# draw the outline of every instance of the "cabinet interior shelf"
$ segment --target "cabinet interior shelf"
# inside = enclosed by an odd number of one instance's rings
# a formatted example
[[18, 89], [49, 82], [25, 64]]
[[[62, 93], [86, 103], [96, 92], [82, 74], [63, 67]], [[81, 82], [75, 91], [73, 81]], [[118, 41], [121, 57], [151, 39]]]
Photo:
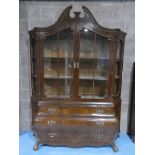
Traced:
[[106, 76], [93, 76], [95, 77], [91, 76], [79, 76], [79, 79], [82, 80], [108, 80], [108, 77]]
[[72, 76], [57, 76], [45, 75], [44, 78], [47, 79], [59, 79], [57, 78], [62, 79], [72, 79]]
[[47, 98], [70, 98], [72, 96], [68, 95], [46, 95]]
[[[99, 60], [108, 61], [111, 59], [107, 58], [89, 58], [87, 57], [83, 58], [85, 57], [80, 57], [80, 61], [98, 61]], [[54, 59], [52, 60], [56, 59], [60, 59], [62, 60], [69, 59], [73, 59], [73, 57], [46, 57], [48, 56], [44, 57], [45, 61], [47, 59]], [[120, 58], [116, 59], [116, 62], [119, 62], [124, 61]], [[32, 57], [32, 59], [36, 59], [36, 57]]]
[[44, 59], [73, 59], [73, 57], [49, 57], [45, 56]]
[[[97, 57], [99, 58], [94, 58], [90, 57], [92, 58], [86, 57], [79, 57], [80, 61], [83, 60], [92, 60], [90, 61], [97, 60], [95, 61], [100, 60], [108, 61], [111, 59], [107, 58], [103, 58]], [[45, 56], [44, 59], [73, 59], [73, 57], [49, 57]], [[118, 58], [117, 57], [116, 62], [118, 62], [122, 61], [122, 58]], [[33, 57], [31, 58], [35, 58], [37, 57]]]
[[[110, 59], [108, 58], [95, 58], [83, 57], [78, 58], [81, 60], [92, 60], [90, 61], [95, 60], [103, 60], [108, 61]], [[46, 57], [48, 56], [44, 57], [44, 59], [73, 59], [73, 57]]]
[[[79, 76], [79, 79], [82, 80], [108, 80], [108, 77], [106, 76], [94, 76], [96, 77], [90, 76]], [[45, 75], [44, 78], [47, 79], [59, 79], [57, 78], [62, 79], [72, 79], [72, 76], [57, 76]]]
[[81, 98], [88, 99], [102, 99], [107, 97], [108, 96], [104, 96], [100, 97], [102, 96], [90, 95], [80, 95]]
[[[95, 77], [91, 76], [79, 76], [79, 79], [82, 80], [108, 80], [108, 77], [106, 76], [93, 76]], [[55, 76], [51, 75], [53, 76], [49, 75], [45, 75], [44, 78], [47, 79], [59, 79], [57, 78], [62, 79], [72, 79], [72, 76]], [[115, 76], [116, 81], [117, 79], [121, 79], [120, 78], [119, 76]], [[33, 76], [36, 77], [38, 76]]]
[[[102, 99], [108, 97], [106, 96], [103, 97], [102, 95], [102, 97], [94, 95], [80, 95], [81, 98], [88, 99]], [[47, 98], [69, 98], [72, 96], [68, 95], [46, 95]]]

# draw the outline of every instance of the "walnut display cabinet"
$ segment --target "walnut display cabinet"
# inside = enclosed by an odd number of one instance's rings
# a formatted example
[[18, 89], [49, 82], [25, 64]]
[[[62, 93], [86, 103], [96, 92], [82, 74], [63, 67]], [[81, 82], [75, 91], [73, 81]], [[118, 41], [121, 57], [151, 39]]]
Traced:
[[51, 26], [42, 28], [36, 27], [33, 30], [29, 31], [30, 39], [31, 67], [32, 95], [31, 99], [32, 109], [32, 127], [34, 135], [36, 138], [36, 143], [33, 150], [37, 150], [39, 144], [45, 144], [53, 146], [60, 146], [77, 147], [92, 146], [96, 147], [103, 146], [111, 146], [115, 152], [118, 150], [115, 144], [115, 140], [118, 136], [120, 128], [120, 116], [121, 98], [120, 100], [123, 59], [124, 42], [126, 33], [123, 32], [119, 29], [113, 29], [105, 28], [99, 25], [87, 7], [82, 6], [83, 11], [83, 15], [79, 12], [74, 12], [74, 17], [70, 16], [71, 12], [72, 6], [68, 6], [62, 13], [55, 24]]

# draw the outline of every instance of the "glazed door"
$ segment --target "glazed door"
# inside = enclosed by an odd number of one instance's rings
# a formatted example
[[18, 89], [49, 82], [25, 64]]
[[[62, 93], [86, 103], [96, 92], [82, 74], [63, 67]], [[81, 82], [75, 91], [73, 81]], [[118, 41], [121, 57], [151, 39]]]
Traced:
[[80, 34], [80, 40], [79, 57], [79, 61], [77, 62], [79, 70], [79, 86], [78, 90], [79, 96], [83, 99], [102, 99], [106, 97], [107, 97], [109, 86], [108, 87], [109, 75], [109, 61], [110, 43], [108, 39], [108, 38], [102, 36], [94, 32], [84, 28], [79, 32]]
[[45, 38], [43, 42], [44, 60], [44, 87], [45, 97], [48, 98], [70, 98], [72, 95], [73, 71], [73, 33], [71, 29], [66, 29], [64, 30]]
[[121, 89], [122, 77], [123, 61], [123, 56], [124, 46], [124, 42], [122, 40], [118, 40], [117, 43], [116, 54], [115, 69], [114, 83], [115, 83], [113, 92], [114, 96], [120, 96], [121, 94]]

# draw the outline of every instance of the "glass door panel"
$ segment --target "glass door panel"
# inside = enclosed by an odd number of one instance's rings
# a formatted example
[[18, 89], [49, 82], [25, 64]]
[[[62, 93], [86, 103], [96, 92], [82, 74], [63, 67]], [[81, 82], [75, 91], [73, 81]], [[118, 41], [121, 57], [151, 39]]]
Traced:
[[97, 34], [96, 33], [95, 42], [96, 42], [95, 49], [95, 60], [94, 71], [95, 69], [94, 76], [94, 86], [97, 90], [97, 92], [94, 98], [102, 98], [107, 96], [108, 88], [108, 77], [109, 71], [108, 73], [109, 67], [109, 54], [110, 48], [109, 50], [110, 44], [108, 38], [101, 36]]
[[94, 49], [95, 45], [94, 43], [95, 33], [87, 29], [84, 29], [80, 31], [80, 45], [79, 62], [79, 94], [81, 97], [82, 98], [92, 98], [95, 92], [94, 89], [93, 75], [94, 69]]
[[72, 90], [73, 70], [72, 66], [73, 62], [73, 54], [72, 42], [73, 38], [72, 36], [72, 32], [70, 29], [66, 29], [66, 30], [61, 31], [58, 33], [49, 37], [44, 40], [44, 75], [45, 91], [45, 95], [49, 98], [53, 97], [58, 98], [70, 98], [72, 94]]
[[79, 64], [79, 95], [83, 98], [92, 98], [96, 99], [105, 97], [106, 93], [107, 93], [108, 83], [108, 77], [109, 57], [109, 42], [107, 38], [102, 37], [94, 32], [91, 31], [87, 29], [84, 29], [80, 31], [80, 45]]
[[120, 39], [117, 43], [117, 52], [115, 66], [115, 79], [114, 94], [115, 96], [119, 96], [120, 94], [120, 90], [121, 88], [120, 89], [121, 79], [121, 74], [122, 66], [123, 60], [122, 62], [123, 58], [121, 50], [122, 52], [122, 45]]
[[69, 29], [68, 29], [61, 31], [59, 34], [59, 67], [58, 71], [59, 75], [59, 98], [68, 98], [72, 96], [72, 88], [73, 74], [73, 70], [72, 66], [73, 62], [73, 46], [72, 48], [73, 42], [73, 34], [71, 30]]
[[38, 69], [37, 58], [37, 54], [35, 46], [36, 46], [35, 43], [35, 39], [32, 39], [31, 42], [31, 51], [30, 49], [31, 53], [31, 67], [32, 81], [32, 94], [37, 94], [39, 90], [38, 89], [38, 84], [39, 86], [38, 80], [35, 79], [38, 77]]

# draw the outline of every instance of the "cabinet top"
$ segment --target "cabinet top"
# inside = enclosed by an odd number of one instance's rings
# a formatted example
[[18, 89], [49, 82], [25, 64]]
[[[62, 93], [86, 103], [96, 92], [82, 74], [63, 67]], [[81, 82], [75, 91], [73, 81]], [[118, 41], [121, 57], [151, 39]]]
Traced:
[[106, 36], [110, 39], [116, 37], [116, 36], [123, 40], [125, 38], [126, 34], [126, 33], [122, 31], [118, 28], [114, 29], [108, 28], [106, 28], [98, 24], [98, 23], [90, 11], [86, 6], [82, 6], [84, 13], [83, 17], [81, 17], [81, 12], [74, 12], [74, 17], [71, 17], [70, 15], [72, 7], [73, 6], [69, 6], [63, 11], [57, 21], [53, 25], [46, 27], [35, 27], [31, 30], [29, 32], [31, 38], [34, 38], [40, 36], [48, 36], [56, 33], [64, 29], [70, 28], [75, 32], [77, 32], [83, 28], [85, 28], [95, 32], [101, 35]]

